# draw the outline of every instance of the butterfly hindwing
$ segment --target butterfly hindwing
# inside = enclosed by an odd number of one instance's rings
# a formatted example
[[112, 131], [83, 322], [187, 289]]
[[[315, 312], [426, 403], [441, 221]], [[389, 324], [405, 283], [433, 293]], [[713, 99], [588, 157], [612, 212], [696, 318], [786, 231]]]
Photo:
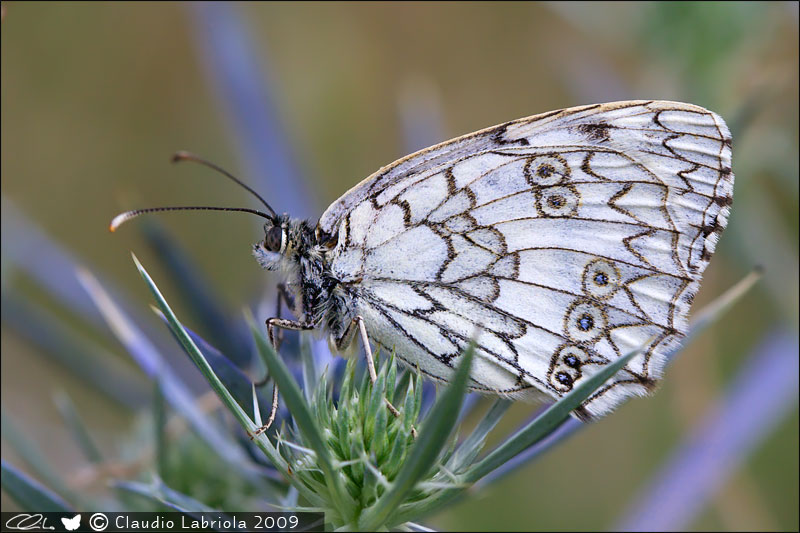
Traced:
[[733, 188], [729, 133], [719, 116], [695, 106], [670, 102], [622, 102], [574, 108], [523, 119], [450, 141], [401, 159], [362, 182], [330, 207], [319, 221], [320, 230], [339, 238], [331, 260], [331, 271], [351, 292], [373, 341], [433, 378], [447, 382], [461, 352], [479, 329], [477, 357], [471, 377], [473, 389], [525, 398], [547, 395], [558, 397], [609, 362], [649, 341], [645, 351], [585, 404], [588, 414], [602, 415], [629, 395], [646, 393], [661, 373], [667, 355], [685, 331], [688, 308], [729, 213]]

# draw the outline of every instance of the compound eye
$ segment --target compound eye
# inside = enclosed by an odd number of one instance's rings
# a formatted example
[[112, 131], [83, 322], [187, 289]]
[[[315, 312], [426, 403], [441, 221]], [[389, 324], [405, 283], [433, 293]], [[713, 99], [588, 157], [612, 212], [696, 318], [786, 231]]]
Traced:
[[264, 244], [267, 249], [273, 252], [280, 252], [282, 247], [283, 235], [283, 228], [275, 226], [266, 232]]

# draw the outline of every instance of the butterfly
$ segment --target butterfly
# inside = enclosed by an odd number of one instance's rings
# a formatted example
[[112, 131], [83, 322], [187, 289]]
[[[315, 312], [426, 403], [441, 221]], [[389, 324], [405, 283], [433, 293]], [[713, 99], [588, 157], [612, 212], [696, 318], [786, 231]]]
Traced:
[[[560, 397], [622, 355], [641, 347], [641, 352], [588, 399], [576, 414], [584, 419], [604, 415], [629, 397], [648, 394], [661, 376], [668, 356], [686, 333], [688, 311], [731, 210], [734, 178], [731, 168], [731, 135], [723, 120], [713, 112], [691, 104], [663, 101], [623, 101], [562, 109], [501, 124], [418, 151], [381, 168], [335, 201], [315, 223], [278, 214], [258, 195], [268, 212], [242, 208], [190, 208], [246, 211], [266, 218], [264, 239], [252, 247], [260, 266], [283, 275], [281, 293], [298, 320], [270, 319], [270, 327], [325, 330], [337, 352], [345, 351], [359, 332], [368, 349], [370, 342], [436, 382], [448, 383], [471, 340], [477, 345], [468, 387], [473, 391], [528, 401]], [[177, 207], [131, 211], [114, 218], [111, 229], [142, 212], [188, 208]]]

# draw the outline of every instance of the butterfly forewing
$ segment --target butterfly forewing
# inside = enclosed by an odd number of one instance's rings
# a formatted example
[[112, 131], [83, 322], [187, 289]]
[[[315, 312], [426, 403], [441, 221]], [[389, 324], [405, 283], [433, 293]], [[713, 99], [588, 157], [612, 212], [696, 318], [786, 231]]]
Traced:
[[685, 332], [688, 309], [729, 213], [733, 190], [729, 131], [720, 117], [698, 106], [671, 102], [632, 101], [573, 108], [522, 119], [449, 141], [403, 158], [363, 181], [332, 205], [319, 220], [319, 230], [339, 240], [329, 259], [331, 270], [351, 295], [356, 314], [363, 315], [371, 340], [434, 379], [447, 382], [465, 345], [477, 334], [478, 352], [471, 376], [473, 389], [525, 399], [545, 394], [557, 398], [612, 360], [650, 341], [646, 350], [585, 404], [585, 412], [600, 416], [630, 395], [646, 393], [661, 374], [667, 354]]

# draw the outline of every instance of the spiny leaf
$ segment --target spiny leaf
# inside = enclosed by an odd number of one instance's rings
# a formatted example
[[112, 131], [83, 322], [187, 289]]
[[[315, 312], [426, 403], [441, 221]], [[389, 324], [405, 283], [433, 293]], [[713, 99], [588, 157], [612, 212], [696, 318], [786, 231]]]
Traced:
[[24, 511], [50, 512], [74, 512], [70, 505], [55, 493], [31, 478], [4, 460], [2, 460], [1, 466], [2, 474], [1, 478], [3, 488], [9, 496], [13, 498]]
[[281, 394], [296, 423], [309, 445], [316, 454], [318, 463], [322, 470], [334, 504], [346, 517], [355, 512], [354, 502], [348, 497], [343, 489], [338, 473], [334, 469], [328, 449], [316, 423], [306, 403], [303, 395], [287, 367], [266, 339], [263, 334], [254, 324], [251, 315], [247, 318], [259, 352], [272, 377], [278, 386]]
[[474, 345], [470, 345], [464, 353], [459, 366], [448, 388], [440, 395], [422, 426], [412, 449], [392, 487], [370, 508], [365, 510], [359, 521], [359, 529], [369, 531], [386, 526], [392, 514], [414, 488], [417, 483], [430, 469], [436, 461], [443, 446], [449, 437], [456, 422], [466, 389], [474, 351]]

